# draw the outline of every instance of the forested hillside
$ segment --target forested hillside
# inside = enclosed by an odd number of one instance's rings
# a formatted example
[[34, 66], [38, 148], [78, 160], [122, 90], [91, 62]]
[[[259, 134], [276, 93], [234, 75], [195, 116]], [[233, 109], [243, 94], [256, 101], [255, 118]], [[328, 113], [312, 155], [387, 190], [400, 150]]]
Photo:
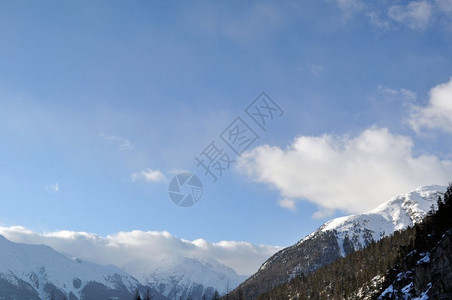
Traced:
[[298, 276], [288, 283], [276, 288], [269, 292], [260, 295], [257, 299], [408, 299], [419, 297], [438, 299], [452, 299], [452, 271], [451, 267], [452, 255], [451, 251], [452, 225], [452, 185], [449, 186], [443, 198], [438, 197], [438, 209], [430, 213], [421, 223], [382, 239], [378, 242], [372, 242], [367, 248], [355, 252], [344, 258], [340, 258], [330, 265], [321, 268], [307, 276]]

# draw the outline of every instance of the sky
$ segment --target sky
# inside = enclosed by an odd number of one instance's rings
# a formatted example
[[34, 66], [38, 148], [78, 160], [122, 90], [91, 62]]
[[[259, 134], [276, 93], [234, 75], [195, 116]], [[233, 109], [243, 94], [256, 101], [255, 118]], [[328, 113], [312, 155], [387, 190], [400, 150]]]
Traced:
[[[0, 203], [0, 233], [16, 241], [50, 244], [64, 252], [74, 243], [98, 245], [137, 245], [137, 240], [146, 241], [147, 248], [187, 255], [197, 252], [212, 256], [243, 274], [251, 274], [270, 255], [282, 247], [293, 244], [333, 217], [368, 211], [394, 196], [430, 184], [447, 185], [452, 179], [452, 0], [413, 1], [307, 0], [303, 1], [134, 1], [50, 1], [46, 2], [4, 1], [0, 3]], [[199, 202], [190, 207], [179, 207], [169, 199], [168, 184], [180, 172], [192, 172], [202, 181], [203, 193]], [[213, 141], [232, 162], [215, 181], [197, 162]], [[222, 139], [241, 119], [255, 136], [238, 154], [231, 151]], [[266, 122], [264, 130], [245, 111], [260, 99], [262, 91], [277, 110]]]

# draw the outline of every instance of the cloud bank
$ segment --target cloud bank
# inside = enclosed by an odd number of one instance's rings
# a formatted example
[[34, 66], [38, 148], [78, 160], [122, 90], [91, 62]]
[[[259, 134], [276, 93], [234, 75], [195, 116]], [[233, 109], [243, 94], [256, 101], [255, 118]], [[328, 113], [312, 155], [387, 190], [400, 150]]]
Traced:
[[433, 155], [424, 155], [416, 156], [412, 153], [413, 143], [410, 137], [391, 134], [386, 128], [374, 128], [366, 129], [356, 137], [342, 136], [335, 136], [327, 134], [320, 136], [299, 136], [285, 149], [266, 145], [255, 148], [241, 156], [237, 165], [239, 170], [258, 182], [267, 184], [279, 191], [283, 200], [278, 201], [280, 206], [291, 209], [295, 209], [295, 201], [306, 200], [318, 205], [320, 210], [314, 217], [324, 217], [336, 210], [341, 210], [351, 213], [361, 213], [373, 209], [379, 204], [399, 194], [408, 192], [420, 186], [434, 183], [446, 185], [452, 179], [452, 161], [443, 161]]
[[[216, 243], [211, 243], [203, 239], [191, 241], [178, 238], [165, 231], [161, 232], [136, 230], [128, 232], [122, 232], [104, 237], [92, 233], [68, 231], [59, 231], [47, 233], [37, 233], [20, 226], [0, 227], [0, 234], [12, 241], [31, 244], [46, 244], [58, 251], [72, 256], [102, 264], [113, 264], [119, 267], [123, 267], [132, 261], [139, 261], [151, 264], [157, 264], [162, 256], [180, 256], [193, 258], [202, 257], [210, 257], [232, 268], [240, 275], [250, 275], [257, 271], [260, 265], [281, 247], [262, 245], [255, 245], [247, 242], [223, 241]], [[131, 274], [138, 277], [142, 274]]]

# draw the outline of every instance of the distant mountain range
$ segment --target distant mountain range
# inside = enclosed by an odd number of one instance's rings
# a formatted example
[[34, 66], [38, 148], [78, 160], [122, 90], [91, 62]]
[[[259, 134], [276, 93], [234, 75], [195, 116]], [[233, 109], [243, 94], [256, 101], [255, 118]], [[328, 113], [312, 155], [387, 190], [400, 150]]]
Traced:
[[14, 243], [0, 236], [0, 299], [64, 299], [78, 299], [82, 297], [86, 299], [106, 299], [114, 297], [121, 299], [131, 298], [136, 288], [141, 288], [140, 283], [134, 278], [125, 272], [114, 266], [103, 266], [77, 259], [71, 259], [44, 245], [31, 245]]
[[365, 247], [371, 242], [421, 221], [436, 202], [437, 198], [445, 192], [446, 187], [438, 186], [426, 186], [392, 199], [368, 213], [337, 218], [328, 222], [293, 246], [283, 249], [268, 259], [261, 267], [258, 272], [246, 280], [232, 269], [210, 258], [193, 258], [170, 256], [162, 256], [160, 262], [151, 264], [133, 260], [121, 268], [112, 265], [106, 266], [66, 256], [45, 245], [31, 245], [12, 242], [0, 235], [0, 299], [132, 299], [137, 290], [143, 294], [148, 290], [155, 299], [211, 299], [216, 289], [221, 295], [240, 285], [231, 295], [241, 294], [244, 299], [253, 299], [260, 294], [280, 285], [301, 274], [307, 274], [342, 257]]
[[215, 290], [222, 294], [233, 288], [246, 278], [236, 274], [234, 270], [225, 266], [210, 258], [199, 259], [168, 256], [158, 264], [148, 265], [137, 262], [132, 262], [125, 266], [124, 270], [112, 265], [105, 266], [75, 258], [71, 259], [48, 246], [42, 245], [31, 245], [12, 242], [0, 235], [0, 299], [15, 299], [19, 300], [32, 299], [132, 299], [137, 290], [144, 294], [149, 290], [153, 299], [202, 299], [203, 295], [207, 300], [213, 297]]
[[373, 241], [377, 241], [383, 237], [390, 235], [397, 230], [401, 230], [420, 222], [437, 203], [438, 196], [443, 195], [446, 190], [445, 186], [432, 185], [419, 188], [409, 193], [395, 197], [367, 213], [337, 218], [327, 222], [311, 234], [307, 236], [294, 245], [281, 250], [268, 259], [253, 276], [248, 279], [232, 292], [231, 296], [241, 295], [245, 299], [254, 299], [259, 295], [285, 283], [298, 275], [305, 275], [310, 273], [322, 266], [327, 265], [338, 259], [363, 248]]

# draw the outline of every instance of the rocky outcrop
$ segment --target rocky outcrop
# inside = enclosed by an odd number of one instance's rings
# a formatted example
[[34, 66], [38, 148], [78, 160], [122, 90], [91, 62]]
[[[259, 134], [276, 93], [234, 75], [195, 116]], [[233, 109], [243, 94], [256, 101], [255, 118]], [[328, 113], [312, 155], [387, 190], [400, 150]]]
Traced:
[[433, 299], [452, 299], [452, 250], [451, 231], [448, 231], [431, 252], [424, 255], [424, 258], [417, 262], [414, 272], [414, 289], [416, 294], [419, 295], [425, 293]]

